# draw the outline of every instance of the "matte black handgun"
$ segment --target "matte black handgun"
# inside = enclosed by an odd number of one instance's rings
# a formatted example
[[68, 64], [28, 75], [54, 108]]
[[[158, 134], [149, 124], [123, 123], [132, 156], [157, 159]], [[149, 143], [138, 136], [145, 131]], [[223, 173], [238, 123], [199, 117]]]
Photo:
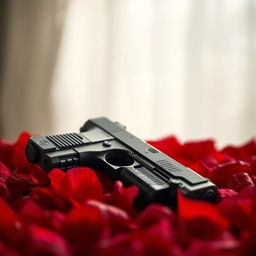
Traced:
[[65, 171], [73, 167], [86, 166], [99, 169], [113, 180], [121, 180], [125, 186], [136, 185], [139, 189], [139, 193], [135, 201], [136, 207], [141, 208], [152, 202], [160, 203], [172, 206], [176, 205], [176, 199], [177, 189], [181, 190], [182, 194], [190, 198], [206, 200], [211, 202], [215, 202], [217, 197], [217, 187], [210, 181], [161, 152], [155, 148], [126, 131], [124, 126], [113, 122], [106, 118], [96, 118], [94, 119], [89, 119], [80, 130], [80, 133], [70, 133], [57, 135], [43, 136], [32, 136], [29, 141], [26, 147], [26, 156], [31, 163], [39, 164], [44, 170], [49, 171], [55, 168], [59, 168]]

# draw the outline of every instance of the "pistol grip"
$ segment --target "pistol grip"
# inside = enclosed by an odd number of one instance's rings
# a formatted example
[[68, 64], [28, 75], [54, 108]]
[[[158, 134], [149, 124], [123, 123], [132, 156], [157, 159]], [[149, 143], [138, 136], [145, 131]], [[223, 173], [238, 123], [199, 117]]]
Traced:
[[142, 166], [137, 167], [122, 167], [118, 169], [118, 178], [123, 181], [125, 185], [136, 185], [139, 189], [139, 195], [135, 203], [135, 208], [143, 208], [148, 204], [152, 202], [157, 202], [165, 204], [170, 205], [171, 201], [172, 201], [169, 184], [156, 175], [152, 172]]

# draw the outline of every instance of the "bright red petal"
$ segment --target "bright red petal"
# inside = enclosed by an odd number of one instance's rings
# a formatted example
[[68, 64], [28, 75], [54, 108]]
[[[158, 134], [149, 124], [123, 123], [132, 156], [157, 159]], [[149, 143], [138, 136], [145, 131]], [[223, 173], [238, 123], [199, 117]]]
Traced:
[[61, 170], [56, 168], [56, 169], [51, 170], [48, 174], [49, 179], [50, 177], [51, 182], [51, 186], [55, 191], [57, 194], [63, 197], [65, 195], [65, 191], [62, 186], [62, 180], [65, 176], [66, 174]]
[[138, 188], [134, 186], [128, 187], [129, 188], [124, 188], [122, 182], [120, 181], [116, 181], [115, 184], [114, 190], [113, 192], [106, 195], [104, 195], [104, 202], [110, 204], [114, 205], [124, 210], [131, 216], [135, 216], [136, 214], [136, 212], [133, 207], [133, 202], [138, 193]]
[[204, 162], [200, 161], [198, 161], [189, 166], [189, 168], [190, 168], [196, 172], [204, 177], [206, 177], [210, 178], [210, 170]]
[[187, 235], [203, 239], [212, 239], [217, 237], [228, 228], [229, 225], [227, 219], [223, 217], [223, 216], [215, 205], [208, 203], [209, 202], [191, 200], [186, 198], [179, 192], [178, 195], [178, 215], [182, 228]]
[[63, 230], [62, 232], [67, 239], [72, 243], [76, 254], [78, 254], [87, 251], [88, 255], [90, 250], [94, 247], [96, 242], [102, 239], [109, 237], [110, 233], [108, 216], [105, 215], [100, 209], [93, 206], [87, 205], [81, 205], [73, 208], [66, 216], [63, 226]]
[[25, 152], [26, 145], [31, 135], [32, 134], [30, 134], [26, 132], [22, 132], [19, 137], [17, 141], [13, 146], [12, 157], [12, 167], [15, 168], [21, 169], [26, 168], [26, 167], [29, 163], [26, 157]]
[[61, 187], [70, 201], [78, 203], [84, 203], [87, 199], [91, 199], [102, 200], [102, 186], [99, 180], [94, 172], [89, 168], [83, 167], [78, 167], [80, 168], [75, 168], [68, 170], [66, 174], [63, 178], [61, 182]]

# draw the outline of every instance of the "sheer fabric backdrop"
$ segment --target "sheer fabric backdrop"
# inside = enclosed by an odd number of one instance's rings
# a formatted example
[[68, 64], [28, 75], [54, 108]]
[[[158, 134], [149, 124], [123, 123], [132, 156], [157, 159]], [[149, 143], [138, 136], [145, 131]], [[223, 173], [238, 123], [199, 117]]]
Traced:
[[256, 2], [248, 0], [221, 0], [217, 1], [205, 0], [188, 1], [184, 0], [175, 1], [167, 0], [114, 0], [110, 1], [98, 0], [74, 0], [69, 3], [63, 36], [52, 89], [54, 106], [55, 120], [54, 131], [59, 132], [76, 130], [88, 117], [106, 116], [124, 123], [132, 131], [142, 138], [155, 138], [170, 133], [176, 134], [183, 140], [199, 138], [214, 137], [223, 144], [230, 142], [240, 142], [256, 134], [256, 117], [254, 113], [256, 101], [255, 72], [256, 65], [255, 38], [256, 33], [255, 28]]
[[[60, 44], [56, 51], [56, 57], [50, 79], [49, 90], [52, 118], [49, 122], [49, 126], [37, 131], [36, 127], [40, 126], [40, 118], [35, 122], [32, 115], [23, 126], [33, 132], [55, 133], [75, 131], [90, 117], [107, 116], [126, 125], [130, 131], [142, 138], [157, 138], [171, 133], [176, 134], [181, 140], [214, 137], [222, 144], [241, 142], [256, 134], [256, 117], [254, 113], [256, 102], [255, 70], [256, 50], [256, 1], [252, 0], [132, 0], [72, 0], [67, 3], [66, 12]], [[41, 83], [43, 78], [38, 78]]]

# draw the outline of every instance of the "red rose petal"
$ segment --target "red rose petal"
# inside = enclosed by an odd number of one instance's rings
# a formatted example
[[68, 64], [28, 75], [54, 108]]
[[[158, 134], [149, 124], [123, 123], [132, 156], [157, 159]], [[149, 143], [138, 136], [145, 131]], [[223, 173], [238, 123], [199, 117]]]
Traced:
[[[4, 201], [0, 201], [0, 239], [0, 254], [7, 255], [19, 253], [24, 255], [39, 254], [59, 255], [65, 252], [75, 255], [93, 254], [104, 255], [179, 255], [251, 255], [255, 255], [256, 225], [256, 140], [254, 139], [239, 147], [228, 147], [221, 151], [216, 150], [213, 140], [186, 143], [182, 146], [175, 137], [169, 137], [162, 140], [151, 142], [154, 146], [202, 175], [211, 179], [219, 186], [219, 201], [215, 206], [204, 202], [194, 201], [184, 198], [179, 199], [178, 216], [172, 210], [161, 205], [151, 204], [141, 212], [133, 210], [133, 201], [139, 190], [135, 187], [124, 188], [121, 182], [115, 182], [104, 176], [100, 170], [95, 172], [87, 168], [77, 168], [84, 171], [69, 170], [66, 174], [57, 168], [48, 174], [38, 166], [28, 163], [25, 156], [25, 146], [30, 135], [23, 132], [15, 143], [8, 143], [0, 138], [0, 195], [8, 201], [11, 207]], [[103, 197], [104, 203], [97, 201], [102, 199], [102, 186], [105, 193]]]
[[0, 181], [0, 196], [3, 198], [8, 198], [8, 197], [10, 193], [10, 192], [6, 184], [1, 180]]
[[239, 161], [237, 162], [233, 162], [221, 164], [211, 171], [211, 179], [217, 186], [222, 188], [227, 186], [228, 181], [231, 176], [237, 173], [247, 172], [249, 173], [251, 172], [251, 168], [249, 164], [244, 162]]
[[23, 244], [25, 239], [26, 239], [26, 234], [27, 230], [21, 218], [16, 214], [14, 210], [10, 208], [10, 207], [1, 197], [0, 199], [0, 210], [1, 208], [0, 215], [0, 236], [1, 240], [5, 242], [5, 243], [15, 247], [15, 248], [19, 248]]
[[110, 223], [112, 234], [114, 234], [120, 232], [124, 232], [134, 228], [136, 226], [135, 225], [130, 218], [126, 212], [119, 208], [114, 206], [105, 204], [101, 202], [93, 200], [88, 200], [85, 204], [85, 206], [89, 206], [94, 207], [100, 210], [102, 214], [108, 217]]
[[13, 146], [12, 156], [12, 160], [11, 164], [13, 168], [23, 169], [23, 168], [27, 169], [26, 168], [29, 163], [26, 157], [25, 152], [26, 145], [31, 135], [32, 134], [30, 134], [26, 132], [22, 132], [19, 137], [17, 141]]
[[191, 200], [186, 198], [179, 192], [178, 195], [178, 216], [183, 229], [185, 233], [193, 237], [204, 239], [212, 239], [217, 237], [228, 228], [228, 221], [222, 215], [216, 206], [207, 202]]
[[196, 161], [201, 160], [210, 155], [216, 152], [215, 146], [213, 140], [204, 140], [206, 141], [194, 142], [188, 142], [186, 143], [180, 148], [179, 153], [182, 157], [186, 158], [186, 159], [191, 161], [191, 164]]
[[124, 188], [122, 182], [120, 181], [116, 181], [115, 183], [114, 190], [113, 192], [106, 195], [104, 195], [104, 202], [110, 204], [114, 205], [124, 210], [131, 216], [135, 216], [136, 214], [136, 212], [133, 207], [133, 202], [138, 193], [138, 188], [134, 186], [128, 187], [129, 188]]
[[0, 139], [0, 161], [2, 162], [9, 167], [11, 166], [12, 162], [12, 155], [13, 145], [10, 143], [6, 141], [1, 138]]
[[11, 176], [15, 176], [14, 180], [15, 180], [15, 178], [17, 183], [19, 179], [22, 180], [22, 183], [26, 182], [28, 186], [29, 184], [29, 187], [37, 185], [41, 185], [44, 186], [48, 184], [50, 180], [49, 179], [46, 172], [41, 168], [39, 166], [35, 165], [32, 169], [31, 166], [26, 169], [15, 169], [9, 177], [10, 179], [14, 178]]
[[228, 182], [227, 187], [234, 190], [238, 192], [248, 187], [253, 187], [255, 186], [251, 178], [248, 173], [244, 172], [242, 173], [237, 173], [233, 174], [231, 178], [230, 178]]
[[238, 160], [249, 162], [251, 161], [252, 157], [256, 155], [256, 138], [252, 139], [252, 140], [241, 146], [235, 147], [237, 146], [227, 146], [221, 151]]
[[43, 208], [30, 199], [27, 199], [23, 204], [19, 211], [20, 216], [25, 220], [30, 223], [34, 223], [38, 225], [53, 229], [60, 230], [61, 227], [65, 218], [64, 214], [57, 211], [51, 211], [47, 209]]
[[166, 219], [174, 226], [176, 222], [176, 217], [173, 211], [170, 209], [164, 206], [156, 204], [151, 204], [143, 210], [139, 216], [138, 215], [137, 221], [140, 226], [145, 228], [153, 225], [159, 222], [160, 220], [165, 219]]
[[[256, 212], [256, 188], [255, 187], [251, 188], [246, 188], [235, 196], [231, 198], [226, 198], [222, 200], [218, 206], [218, 207], [223, 214], [227, 218], [228, 218], [231, 224], [235, 227], [239, 229], [243, 230], [247, 229], [250, 230], [255, 227], [253, 226], [253, 225]], [[255, 223], [256, 224], [256, 220]], [[256, 229], [256, 225], [255, 226]]]
[[216, 255], [243, 255], [245, 254], [240, 254], [241, 252], [241, 244], [239, 240], [238, 240], [228, 232], [226, 232], [216, 240], [207, 241], [203, 240], [198, 240], [194, 241], [190, 246], [188, 252], [187, 250], [187, 255], [191, 256], [195, 256]]
[[236, 194], [237, 196], [237, 192], [231, 189], [218, 189], [218, 193], [219, 199], [222, 199], [235, 196]]
[[137, 256], [146, 255], [168, 255], [179, 256], [184, 255], [184, 251], [178, 246], [174, 244], [174, 237], [173, 232], [170, 228], [169, 220], [164, 219], [163, 220], [152, 226], [146, 229], [140, 230], [136, 230], [130, 233], [122, 234], [115, 236], [109, 243], [101, 245], [100, 251], [99, 255], [109, 256], [126, 255], [133, 255]]
[[8, 167], [7, 169], [7, 165], [6, 167], [1, 161], [0, 164], [0, 181], [1, 179], [4, 183], [8, 177], [9, 177], [11, 173], [9, 169]]
[[5, 256], [19, 256], [20, 254], [16, 251], [11, 248], [6, 246], [4, 243], [0, 242], [0, 255]]
[[65, 239], [62, 237], [57, 233], [50, 230], [37, 225], [31, 225], [30, 228], [31, 237], [31, 241], [30, 245], [28, 249], [28, 254], [26, 255], [44, 255], [63, 256], [67, 256], [72, 255], [69, 247]]
[[76, 255], [78, 252], [87, 251], [88, 255], [90, 250], [94, 248], [96, 242], [102, 239], [109, 237], [110, 233], [109, 221], [108, 216], [103, 213], [100, 209], [94, 206], [86, 205], [81, 205], [73, 208], [66, 216], [63, 226], [63, 233], [66, 238], [74, 245]]
[[208, 167], [212, 169], [220, 164], [228, 163], [232, 161], [235, 161], [235, 159], [223, 153], [222, 153], [215, 151], [217, 152], [213, 152], [209, 155], [208, 155], [201, 160], [208, 166]]
[[50, 181], [49, 180], [47, 176], [47, 173], [38, 166], [29, 163], [26, 157], [25, 152], [26, 145], [30, 136], [32, 136], [28, 133], [26, 132], [22, 132], [16, 142], [13, 144], [8, 144], [6, 145], [0, 142], [0, 154], [3, 154], [3, 160], [1, 156], [0, 159], [1, 160], [12, 170], [16, 170], [16, 174], [17, 176], [21, 175], [23, 178], [36, 184], [46, 184]]
[[102, 186], [99, 180], [96, 175], [90, 168], [83, 167], [79, 167], [77, 168], [73, 168], [67, 171], [61, 182], [61, 186], [66, 196], [71, 202], [76, 203], [84, 203], [87, 199], [91, 199], [102, 200]]
[[51, 181], [51, 186], [55, 191], [58, 195], [62, 196], [65, 195], [64, 191], [65, 191], [62, 186], [62, 180], [65, 176], [66, 174], [61, 170], [56, 168], [56, 169], [51, 170], [48, 174], [49, 177]]
[[65, 212], [69, 209], [70, 205], [68, 202], [66, 202], [60, 197], [58, 195], [53, 189], [49, 188], [36, 188], [32, 190], [31, 196], [33, 200], [41, 206], [47, 209], [58, 210]]
[[210, 170], [204, 162], [200, 161], [198, 161], [189, 166], [189, 168], [190, 168], [196, 172], [204, 177], [206, 177], [210, 178]]
[[219, 207], [222, 212], [229, 220], [232, 225], [240, 229], [248, 228], [250, 224], [250, 210], [252, 206], [252, 204], [251, 200], [247, 199], [239, 200], [235, 200], [232, 198], [225, 198], [227, 199], [223, 199], [219, 206]]

